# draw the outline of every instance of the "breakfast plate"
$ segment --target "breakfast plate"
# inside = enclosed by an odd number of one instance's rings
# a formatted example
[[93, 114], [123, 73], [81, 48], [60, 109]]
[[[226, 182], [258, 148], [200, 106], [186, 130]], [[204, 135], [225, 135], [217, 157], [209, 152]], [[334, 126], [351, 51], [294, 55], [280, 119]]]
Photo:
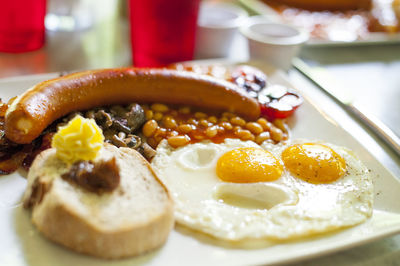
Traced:
[[[369, 32], [366, 30], [362, 29], [362, 21], [359, 16], [357, 16], [349, 22], [347, 22], [343, 19], [330, 19], [335, 22], [329, 26], [332, 30], [325, 34], [328, 38], [313, 37], [305, 44], [308, 46], [315, 47], [338, 46], [347, 46], [370, 45], [400, 43], [400, 32]], [[269, 18], [273, 22], [280, 22], [287, 23], [283, 17], [273, 8], [261, 0], [239, 0], [240, 3], [253, 14], [265, 16]], [[311, 12], [305, 12], [302, 16], [299, 17], [299, 21], [308, 27], [313, 23], [307, 22], [307, 20], [311, 21], [310, 16]], [[321, 12], [315, 15], [317, 21], [322, 18], [328, 20], [325, 13]], [[293, 21], [295, 15], [292, 15], [292, 12], [287, 12], [287, 21]], [[358, 34], [357, 31], [362, 37], [357, 39], [354, 35]], [[292, 23], [298, 26], [303, 24]]]
[[[397, 193], [400, 189], [400, 183], [397, 178], [380, 163], [356, 138], [333, 119], [331, 114], [324, 113], [317, 104], [312, 101], [305, 95], [306, 100], [289, 122], [291, 130], [291, 138], [305, 138], [315, 140], [322, 140], [352, 149], [371, 171], [374, 178], [375, 196], [373, 216], [364, 223], [360, 225], [328, 234], [286, 242], [274, 243], [256, 243], [245, 248], [221, 243], [204, 235], [199, 234], [179, 226], [176, 226], [165, 245], [156, 251], [134, 258], [111, 261], [102, 260], [72, 252], [45, 239], [31, 224], [28, 211], [24, 210], [21, 204], [21, 198], [26, 185], [25, 174], [20, 171], [0, 178], [0, 231], [2, 238], [0, 245], [0, 265], [7, 265], [156, 265], [240, 265], [273, 264], [299, 261], [308, 258], [325, 255], [337, 251], [364, 244], [384, 237], [400, 233], [400, 204], [397, 198]], [[58, 76], [58, 74], [46, 74], [16, 78], [0, 80], [0, 97], [5, 101], [22, 92], [33, 85], [41, 81]], [[291, 86], [283, 73], [272, 68], [264, 67], [263, 69], [269, 77], [269, 82]]]

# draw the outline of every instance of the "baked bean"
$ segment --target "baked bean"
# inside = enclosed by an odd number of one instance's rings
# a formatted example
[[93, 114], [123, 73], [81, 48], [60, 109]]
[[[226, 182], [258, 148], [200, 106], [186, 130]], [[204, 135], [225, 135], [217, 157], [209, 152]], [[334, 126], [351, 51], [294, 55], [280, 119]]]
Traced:
[[222, 117], [225, 117], [229, 119], [234, 117], [236, 116], [232, 113], [228, 112], [223, 112], [222, 115]]
[[245, 129], [240, 129], [242, 130], [237, 130], [234, 134], [242, 140], [254, 140], [255, 138], [255, 137], [250, 131]]
[[241, 118], [236, 116], [237, 117], [233, 117], [230, 119], [230, 123], [234, 125], [243, 126], [245, 126], [246, 123], [244, 119]]
[[238, 126], [234, 126], [233, 129], [234, 132], [236, 132], [243, 129], [241, 128], [243, 127]]
[[248, 122], [245, 127], [253, 133], [255, 134], [259, 134], [264, 131], [263, 130], [263, 129], [261, 125], [257, 123], [253, 122]]
[[220, 126], [227, 130], [231, 130], [233, 128], [232, 124], [231, 124], [228, 122], [223, 122], [219, 123], [219, 125]]
[[153, 137], [157, 142], [158, 143], [162, 140], [167, 137], [168, 133], [167, 129], [163, 128], [160, 128], [159, 126], [153, 136]]
[[276, 127], [271, 127], [270, 133], [271, 139], [275, 141], [276, 142], [278, 142], [282, 140], [283, 136], [283, 131]]
[[177, 136], [180, 134], [176, 131], [173, 130], [169, 132], [168, 133], [169, 138], [171, 136]]
[[148, 120], [143, 126], [142, 130], [143, 134], [145, 137], [149, 137], [153, 136], [156, 131], [158, 127], [158, 123], [154, 120]]
[[207, 114], [202, 112], [195, 112], [194, 115], [194, 117], [198, 119], [207, 118]]
[[218, 134], [223, 134], [225, 132], [225, 128], [221, 126], [216, 126], [218, 131]]
[[[180, 147], [192, 142], [196, 142], [206, 139], [213, 139], [218, 136], [222, 138], [231, 137], [233, 132], [235, 137], [244, 141], [249, 140], [255, 141], [258, 145], [266, 142], [275, 143], [284, 140], [288, 138], [288, 132], [284, 120], [276, 119], [273, 123], [264, 118], [260, 118], [255, 122], [248, 122], [244, 119], [230, 112], [225, 112], [219, 115], [209, 115], [204, 112], [192, 112], [190, 107], [184, 105], [178, 109], [172, 109], [168, 106], [160, 103], [155, 103], [150, 106], [142, 105], [144, 109], [147, 122], [143, 126], [142, 131], [149, 145], [155, 148], [161, 140], [166, 139], [172, 147]], [[187, 116], [191, 117], [186, 120]]]
[[187, 120], [187, 123], [197, 126], [199, 124], [198, 120], [195, 119], [195, 118], [191, 118]]
[[153, 136], [156, 137], [156, 136], [160, 136], [165, 137], [168, 131], [166, 128], [158, 127], [156, 130], [156, 131]]
[[168, 138], [168, 144], [175, 148], [183, 146], [189, 143], [190, 141], [190, 137], [186, 135], [180, 135], [176, 136], [172, 136]]
[[268, 121], [267, 125], [269, 128], [269, 132], [273, 126], [274, 127], [276, 126], [272, 125], [274, 124]]
[[264, 118], [259, 118], [257, 121], [258, 124], [262, 126], [263, 130], [265, 131], [270, 129], [270, 123]]
[[204, 126], [202, 127], [207, 127], [212, 126], [212, 122], [211, 124], [207, 119], [202, 119], [199, 121], [199, 125]]
[[163, 119], [163, 123], [165, 127], [171, 129], [175, 129], [177, 127], [177, 123], [175, 119], [170, 116], [165, 116]]
[[161, 121], [162, 117], [163, 119], [163, 114], [159, 112], [155, 112], [153, 115], [153, 119], [157, 121]]
[[179, 113], [184, 114], [189, 114], [191, 110], [190, 109], [189, 107], [183, 107], [179, 108]]
[[195, 132], [190, 135], [196, 140], [201, 140], [205, 139], [205, 135], [204, 135], [201, 133]]
[[216, 124], [218, 121], [217, 117], [213, 116], [209, 116], [211, 117], [208, 117], [208, 121], [211, 123]]
[[205, 133], [208, 138], [212, 138], [216, 136], [218, 132], [218, 127], [216, 126], [210, 126], [212, 127], [208, 127]]
[[169, 109], [167, 105], [163, 104], [156, 103], [151, 105], [151, 109], [156, 112], [159, 112], [164, 113], [168, 111]]
[[260, 133], [257, 137], [256, 135], [255, 142], [260, 145], [266, 140], [270, 139], [270, 133], [268, 131]]
[[151, 110], [146, 110], [145, 112], [145, 116], [146, 120], [151, 120], [153, 117], [153, 111]]
[[157, 147], [158, 143], [154, 138], [147, 138], [147, 140], [146, 140], [149, 145], [153, 148], [155, 149]]
[[280, 129], [284, 132], [288, 131], [287, 130], [283, 120], [281, 119], [275, 119], [273, 122], [273, 123], [276, 127]]
[[184, 133], [185, 133], [185, 134], [190, 132], [195, 129], [195, 126], [190, 124], [181, 124], [183, 125], [179, 125], [177, 129], [179, 132]]

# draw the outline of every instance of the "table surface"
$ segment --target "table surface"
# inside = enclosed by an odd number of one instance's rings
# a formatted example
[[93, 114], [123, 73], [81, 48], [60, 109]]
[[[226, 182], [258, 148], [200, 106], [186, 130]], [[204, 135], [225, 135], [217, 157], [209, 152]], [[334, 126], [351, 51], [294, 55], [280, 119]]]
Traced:
[[[382, 45], [351, 47], [304, 48], [301, 52], [300, 56], [325, 78], [339, 88], [344, 88], [354, 95], [354, 104], [373, 111], [375, 116], [380, 119], [395, 132], [400, 136], [400, 44]], [[120, 19], [114, 19], [109, 21], [104, 21], [87, 30], [75, 32], [48, 32], [45, 46], [37, 51], [19, 54], [10, 54], [0, 53], [0, 78], [17, 78], [22, 75], [99, 68], [127, 66], [131, 65], [131, 58], [129, 38], [129, 29], [126, 22]], [[302, 262], [300, 265], [399, 265], [400, 255], [400, 234], [368, 244], [324, 257]], [[370, 142], [370, 151], [377, 153], [378, 160], [396, 175], [400, 177], [400, 159], [393, 154], [376, 138], [371, 136], [366, 141]], [[288, 74], [291, 81], [295, 87], [311, 96], [314, 101], [326, 102], [330, 105], [335, 105], [333, 101], [295, 70], [290, 70]], [[246, 61], [248, 57], [246, 41], [241, 36], [236, 36], [228, 59]], [[361, 125], [355, 125], [364, 130], [367, 134], [371, 133]]]

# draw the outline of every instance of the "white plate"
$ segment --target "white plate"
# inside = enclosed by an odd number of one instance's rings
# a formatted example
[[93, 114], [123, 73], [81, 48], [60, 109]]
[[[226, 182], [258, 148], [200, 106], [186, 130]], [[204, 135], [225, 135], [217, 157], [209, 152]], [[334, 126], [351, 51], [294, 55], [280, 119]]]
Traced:
[[[26, 183], [25, 179], [17, 173], [8, 176], [0, 177], [0, 265], [153, 265], [240, 265], [271, 264], [298, 261], [307, 258], [319, 256], [359, 245], [400, 232], [400, 202], [397, 195], [400, 190], [400, 184], [397, 179], [374, 158], [370, 153], [347, 132], [307, 100], [298, 110], [295, 117], [291, 121], [293, 139], [299, 137], [324, 140], [353, 149], [363, 162], [371, 169], [375, 179], [375, 200], [373, 217], [366, 222], [358, 226], [327, 235], [255, 249], [241, 249], [217, 245], [209, 240], [178, 228], [172, 232], [166, 244], [159, 250], [136, 258], [114, 261], [105, 261], [72, 252], [45, 239], [31, 224], [28, 211], [23, 209], [20, 202]], [[4, 100], [22, 92], [37, 82], [56, 76], [56, 73], [36, 76], [0, 80], [0, 97]], [[285, 76], [280, 72], [269, 69], [267, 73], [271, 83], [279, 83], [289, 85]]]
[[[387, 44], [400, 43], [400, 33], [391, 34], [380, 32], [373, 32], [369, 33], [366, 39], [350, 41], [339, 41], [327, 40], [315, 38], [311, 38], [306, 44], [308, 46], [317, 47], [340, 46], [351, 46], [366, 45]], [[282, 22], [282, 18], [280, 16], [278, 12], [277, 12], [265, 3], [260, 0], [239, 0], [240, 3], [246, 8], [252, 12], [252, 13], [269, 17], [272, 21], [277, 22]]]

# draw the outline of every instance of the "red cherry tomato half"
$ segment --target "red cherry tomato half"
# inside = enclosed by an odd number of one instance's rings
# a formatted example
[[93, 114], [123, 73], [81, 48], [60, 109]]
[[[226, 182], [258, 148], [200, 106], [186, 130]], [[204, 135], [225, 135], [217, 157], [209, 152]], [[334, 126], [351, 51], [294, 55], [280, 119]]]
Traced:
[[265, 89], [260, 92], [258, 98], [260, 105], [262, 115], [266, 116], [270, 120], [286, 118], [293, 114], [296, 109], [302, 104], [303, 100], [301, 96], [296, 92], [285, 87], [280, 85], [273, 85]]

